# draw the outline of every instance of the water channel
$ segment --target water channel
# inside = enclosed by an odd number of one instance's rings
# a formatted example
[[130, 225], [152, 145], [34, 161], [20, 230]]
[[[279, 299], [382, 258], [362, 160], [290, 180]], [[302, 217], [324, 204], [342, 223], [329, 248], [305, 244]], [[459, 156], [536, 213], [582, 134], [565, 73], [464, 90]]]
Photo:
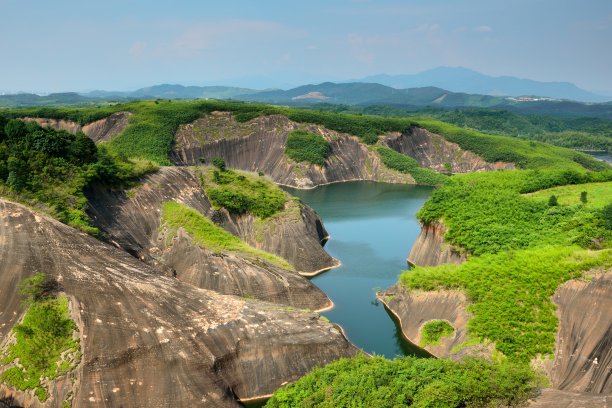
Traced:
[[408, 268], [406, 260], [410, 250], [420, 231], [420, 227], [415, 215], [433, 191], [430, 187], [389, 184], [369, 182], [349, 182], [328, 185], [309, 190], [286, 189], [293, 195], [301, 198], [303, 202], [315, 209], [320, 216], [331, 238], [324, 247], [328, 253], [342, 262], [341, 266], [314, 277], [312, 281], [326, 293], [335, 304], [333, 309], [322, 314], [331, 320], [342, 326], [349, 340], [366, 352], [392, 358], [399, 355], [425, 355], [420, 350], [402, 338], [399, 327], [382, 305], [376, 301], [375, 291], [395, 284], [401, 271]]

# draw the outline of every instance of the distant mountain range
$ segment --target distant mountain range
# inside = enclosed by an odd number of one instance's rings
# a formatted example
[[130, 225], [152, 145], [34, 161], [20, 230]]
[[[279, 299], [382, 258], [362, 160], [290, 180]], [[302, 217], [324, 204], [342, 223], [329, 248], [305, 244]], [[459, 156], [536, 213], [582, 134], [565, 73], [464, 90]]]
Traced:
[[[483, 93], [454, 92], [443, 88], [432, 86], [415, 87], [402, 89], [374, 82], [358, 82], [338, 83], [326, 82], [316, 85], [305, 85], [287, 90], [274, 89], [270, 90], [258, 90], [238, 87], [218, 86], [188, 86], [165, 84], [148, 87], [129, 92], [95, 91], [84, 93], [58, 93], [42, 96], [31, 94], [0, 95], [0, 107], [50, 106], [55, 105], [95, 104], [107, 101], [125, 102], [123, 101], [154, 99], [228, 99], [286, 105], [311, 106], [323, 103], [368, 106], [375, 105], [390, 106], [403, 109], [416, 110], [428, 107], [447, 109], [470, 108], [488, 108], [503, 109], [525, 114], [542, 114], [569, 117], [595, 117], [612, 120], [612, 102], [602, 103], [588, 103], [547, 96], [497, 96]], [[527, 87], [522, 81], [538, 84], [528, 89], [564, 89], [585, 95], [589, 93], [570, 84], [556, 83], [540, 83], [508, 77], [494, 78], [485, 76], [469, 70], [452, 68], [455, 79], [463, 75], [474, 78], [473, 84], [480, 82], [482, 87], [486, 81], [482, 78], [490, 78], [490, 85], [496, 81], [500, 84], [520, 83]], [[416, 75], [369, 77], [380, 80], [385, 79], [399, 87], [403, 83], [418, 81], [442, 81], [446, 67]], [[529, 91], [529, 95], [538, 94]]]
[[585, 102], [605, 102], [612, 98], [596, 94], [582, 89], [573, 84], [566, 82], [544, 82], [507, 76], [493, 77], [463, 67], [439, 67], [416, 74], [406, 75], [392, 75], [382, 74], [349, 81], [353, 82], [366, 82], [377, 83], [400, 89], [432, 86], [442, 88], [454, 92], [500, 96], [523, 96], [527, 95], [548, 97], [558, 99], [566, 99]]

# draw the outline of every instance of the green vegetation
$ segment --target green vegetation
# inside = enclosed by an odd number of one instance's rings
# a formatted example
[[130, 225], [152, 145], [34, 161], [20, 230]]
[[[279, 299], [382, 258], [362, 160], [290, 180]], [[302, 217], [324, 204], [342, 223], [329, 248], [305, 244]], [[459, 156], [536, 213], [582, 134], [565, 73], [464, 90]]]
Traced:
[[417, 407], [444, 408], [498, 406], [519, 406], [528, 399], [542, 382], [527, 366], [508, 363], [494, 363], [479, 359], [474, 359], [458, 362], [447, 359], [427, 359], [408, 357], [389, 360], [379, 357], [368, 358], [360, 355], [351, 359], [341, 359], [322, 368], [317, 368], [296, 382], [276, 391], [265, 407], [271, 408], [318, 407], [322, 408]]
[[285, 153], [286, 155], [297, 162], [306, 161], [323, 167], [326, 159], [330, 152], [330, 144], [320, 135], [300, 130], [294, 130], [289, 133], [286, 144]]
[[429, 169], [419, 167], [418, 163], [414, 158], [404, 155], [384, 146], [376, 146], [376, 150], [381, 158], [384, 165], [392, 169], [411, 175], [415, 180], [417, 184], [428, 185], [441, 185], [446, 181], [448, 177]]
[[145, 173], [156, 169], [151, 163], [143, 162], [129, 161], [103, 147], [99, 148], [83, 133], [72, 134], [41, 127], [35, 123], [25, 123], [19, 120], [9, 120], [5, 124], [0, 116], [0, 195], [42, 209], [61, 221], [67, 224], [92, 234], [97, 234], [98, 230], [90, 226], [85, 210], [87, 203], [84, 193], [85, 189], [94, 182], [104, 183], [112, 186], [125, 185]]
[[521, 138], [579, 150], [596, 150], [612, 152], [612, 121], [593, 117], [566, 118], [542, 115], [518, 114], [506, 110], [492, 109], [478, 109], [470, 108], [447, 110], [429, 108], [414, 110], [410, 110], [387, 106], [371, 106], [365, 107], [357, 106], [320, 104], [314, 109], [330, 112], [375, 115], [389, 117], [428, 117], [456, 125], [460, 127], [490, 134], [499, 134]]
[[[464, 264], [419, 268], [405, 272], [399, 282], [409, 289], [434, 290], [450, 288], [464, 291], [471, 302], [470, 311], [474, 316], [468, 324], [468, 332], [471, 338], [484, 342], [493, 341], [497, 350], [513, 360], [525, 362], [538, 355], [547, 355], [553, 352], [557, 322], [551, 298], [558, 286], [567, 280], [581, 277], [584, 271], [601, 266], [609, 268], [612, 264], [611, 258], [612, 230], [607, 226], [605, 213], [602, 209], [612, 195], [612, 172], [589, 173], [573, 171], [532, 171], [528, 170], [470, 174], [455, 176], [434, 193], [417, 215], [421, 222], [430, 223], [442, 220], [447, 228], [445, 240], [468, 251], [472, 255]], [[587, 205], [580, 202], [581, 191], [586, 191], [589, 198]], [[550, 205], [550, 196], [555, 196], [556, 205]]]
[[414, 119], [415, 125], [422, 127], [434, 133], [439, 134], [449, 141], [457, 144], [463, 149], [476, 153], [489, 162], [502, 161], [514, 163], [520, 168], [537, 170], [552, 169], [581, 171], [585, 169], [597, 171], [609, 169], [610, 166], [585, 154], [566, 149], [537, 142], [521, 140], [512, 137], [488, 135], [478, 132], [465, 129], [433, 119]]
[[444, 320], [431, 320], [426, 323], [422, 326], [421, 333], [421, 340], [419, 344], [422, 347], [429, 345], [435, 345], [439, 344], [442, 338], [450, 336], [454, 333], [454, 328], [448, 321]]
[[167, 202], [163, 204], [162, 221], [162, 225], [166, 225], [170, 230], [170, 236], [174, 236], [176, 232], [179, 228], [183, 228], [192, 238], [196, 242], [202, 247], [215, 252], [237, 252], [251, 255], [265, 260], [275, 265], [285, 269], [292, 270], [293, 268], [288, 262], [281, 258], [266, 252], [254, 248], [246, 244], [237, 237], [229, 233], [215, 224], [203, 215], [195, 210], [185, 205], [174, 202]]
[[474, 316], [468, 323], [469, 336], [483, 341], [487, 339], [494, 342], [496, 348], [510, 359], [525, 362], [539, 354], [548, 355], [552, 353], [558, 324], [551, 298], [558, 286], [568, 280], [581, 277], [583, 271], [596, 267], [612, 267], [612, 250], [596, 251], [580, 250], [575, 247], [545, 247], [529, 250], [511, 251], [471, 258], [463, 264], [422, 268], [418, 267], [401, 275], [400, 283], [410, 289], [434, 290], [443, 289], [463, 289], [471, 302], [470, 311]]
[[180, 125], [192, 122], [203, 114], [215, 111], [231, 111], [237, 120], [245, 122], [259, 116], [277, 114], [284, 115], [296, 122], [317, 124], [336, 131], [359, 136], [364, 143], [372, 144], [376, 142], [377, 136], [389, 132], [404, 132], [412, 126], [419, 126], [440, 134], [448, 140], [458, 144], [464, 149], [479, 154], [488, 161], [506, 161], [516, 163], [520, 168], [539, 169], [551, 168], [580, 170], [584, 168], [598, 170], [610, 167], [587, 155], [562, 148], [555, 148], [536, 142], [530, 142], [511, 137], [491, 136], [428, 118], [402, 117], [386, 117], [356, 114], [346, 114], [252, 103], [207, 100], [187, 102], [151, 101], [122, 104], [101, 108], [84, 108], [80, 109], [58, 108], [19, 109], [2, 112], [3, 117], [32, 116], [72, 119], [82, 123], [107, 116], [116, 111], [128, 111], [133, 113], [128, 128], [109, 143], [109, 148], [130, 158], [146, 159], [163, 165], [170, 164], [169, 157], [176, 131]]
[[[612, 191], [612, 182], [601, 182], [599, 183], [589, 183], [556, 187], [535, 192], [526, 196], [534, 200], [541, 201], [545, 201], [550, 195], [556, 195], [559, 205], [573, 206], [577, 206], [581, 204], [593, 209], [600, 209], [610, 202]], [[581, 198], [584, 192], [584, 202]]]
[[25, 297], [24, 304], [28, 306], [22, 323], [15, 326], [12, 331], [15, 337], [15, 341], [9, 344], [7, 348], [0, 353], [0, 365], [13, 365], [0, 375], [0, 381], [20, 390], [35, 390], [35, 394], [39, 400], [44, 401], [49, 397], [49, 391], [43, 383], [47, 380], [52, 380], [67, 373], [75, 368], [80, 358], [80, 347], [78, 339], [73, 338], [77, 325], [70, 319], [68, 298], [54, 295], [49, 289], [52, 285], [44, 274], [40, 273], [22, 282], [21, 293]]
[[247, 173], [230, 170], [221, 171], [209, 169], [201, 179], [206, 194], [217, 208], [226, 208], [230, 213], [239, 214], [248, 212], [260, 218], [267, 218], [282, 210], [287, 200], [286, 194], [279, 188], [270, 182], [260, 177], [256, 177]]
[[[447, 228], [446, 241], [464, 249], [474, 255], [545, 245], [579, 245], [584, 247], [601, 248], [611, 244], [612, 231], [605, 228], [601, 211], [594, 204], [583, 206], [563, 206], [549, 207], [548, 202], [551, 192], [542, 193], [543, 199], [537, 199], [520, 194], [568, 184], [576, 184], [578, 189], [590, 189], [589, 184], [577, 184], [612, 180], [612, 172], [586, 173], [567, 171], [503, 171], [490, 173], [477, 173], [453, 176], [443, 187], [435, 191], [417, 215], [422, 223], [432, 223], [442, 219]], [[589, 199], [595, 203], [612, 195], [605, 187], [596, 194], [591, 194]], [[596, 183], [609, 187], [609, 183]]]

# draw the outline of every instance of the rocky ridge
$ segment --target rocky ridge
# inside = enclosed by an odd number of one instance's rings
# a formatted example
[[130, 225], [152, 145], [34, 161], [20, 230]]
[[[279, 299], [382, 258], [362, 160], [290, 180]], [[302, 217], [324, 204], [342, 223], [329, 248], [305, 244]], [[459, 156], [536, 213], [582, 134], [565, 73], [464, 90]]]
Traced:
[[96, 142], [107, 141], [119, 134], [127, 127], [131, 113], [129, 112], [116, 112], [105, 118], [95, 121], [83, 126], [76, 122], [62, 119], [24, 117], [22, 120], [26, 122], [35, 122], [44, 127], [50, 127], [57, 130], [64, 130], [74, 134], [81, 131], [86, 135]]
[[223, 293], [256, 298], [296, 307], [319, 310], [330, 306], [330, 301], [318, 288], [294, 271], [285, 270], [266, 261], [242, 254], [224, 253], [216, 254], [191, 242], [191, 237], [183, 230], [179, 230], [176, 237], [168, 237], [160, 221], [163, 202], [174, 201], [186, 204], [249, 243], [261, 238], [254, 246], [287, 259], [299, 271], [305, 273], [332, 267], [337, 262], [325, 252], [321, 244], [322, 237], [327, 235], [318, 216], [309, 208], [292, 200], [287, 204], [292, 209], [263, 222], [263, 227], [257, 228], [257, 221], [252, 215], [232, 215], [223, 210], [215, 211], [200, 186], [196, 170], [190, 168], [164, 167], [157, 172], [146, 177], [141, 184], [127, 193], [98, 187], [88, 193], [90, 205], [89, 213], [95, 224], [104, 232], [107, 241], [121, 248], [145, 262], [191, 284]]
[[113, 247], [17, 204], [0, 199], [0, 283], [4, 295], [0, 298], [0, 335], [4, 340], [23, 314], [17, 290], [18, 282], [41, 270], [59, 283], [62, 293], [70, 298], [72, 316], [78, 325], [83, 357], [80, 365], [74, 372], [50, 384], [51, 398], [43, 404], [36, 402], [31, 394], [0, 388], [0, 400], [13, 398], [17, 405], [59, 407], [66, 398], [72, 398], [72, 407], [119, 406], [127, 407], [202, 406], [237, 407], [236, 398], [245, 399], [269, 394], [284, 382], [294, 380], [314, 367], [355, 353], [355, 349], [335, 326], [320, 320], [318, 314], [259, 301], [224, 295], [182, 282], [138, 260], [124, 251]]

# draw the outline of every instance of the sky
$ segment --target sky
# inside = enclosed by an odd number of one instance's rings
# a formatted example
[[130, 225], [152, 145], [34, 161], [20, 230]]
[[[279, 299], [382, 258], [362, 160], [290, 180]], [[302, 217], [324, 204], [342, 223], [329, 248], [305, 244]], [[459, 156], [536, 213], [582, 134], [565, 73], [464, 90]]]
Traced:
[[38, 92], [105, 90], [130, 90], [161, 83], [179, 83], [185, 85], [229, 85], [259, 88], [277, 87], [286, 88], [303, 84], [352, 79], [377, 74], [412, 74], [440, 66], [462, 66], [490, 75], [507, 75], [544, 81], [568, 81], [588, 90], [612, 95], [612, 0], [310, 0], [306, 1], [248, 0], [207, 1], [109, 0], [100, 1], [84, 0], [0, 0], [0, 92]]

